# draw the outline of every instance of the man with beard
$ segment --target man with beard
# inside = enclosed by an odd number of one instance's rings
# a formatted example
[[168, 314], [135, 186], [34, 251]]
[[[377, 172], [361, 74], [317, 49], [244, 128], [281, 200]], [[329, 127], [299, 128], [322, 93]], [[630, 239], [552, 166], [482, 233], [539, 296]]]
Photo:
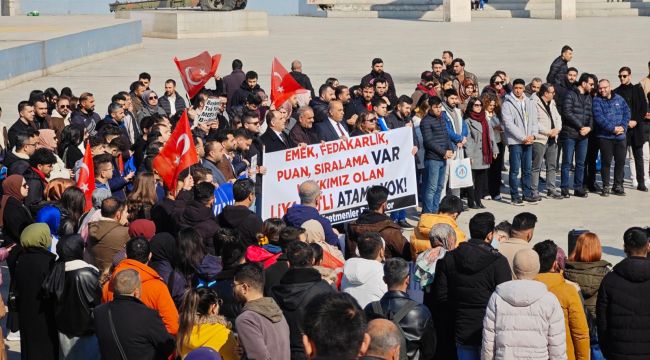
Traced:
[[9, 128], [8, 132], [9, 148], [6, 150], [11, 151], [17, 144], [17, 134], [23, 132], [27, 132], [29, 131], [34, 132], [36, 129], [34, 122], [35, 113], [33, 104], [27, 101], [21, 101], [18, 105], [19, 119]]
[[465, 79], [470, 79], [474, 85], [474, 94], [471, 96], [478, 96], [479, 83], [476, 75], [465, 70], [465, 63], [463, 59], [458, 58], [453, 60], [452, 63], [453, 75], [456, 77], [453, 81], [454, 88], [458, 91], [459, 95], [464, 92], [463, 84], [465, 81]]
[[63, 119], [65, 125], [69, 125], [71, 112], [70, 99], [69, 97], [62, 95], [57, 100], [56, 108], [53, 110], [52, 117], [57, 117]]
[[289, 136], [292, 142], [299, 145], [304, 144], [308, 145], [315, 144], [320, 142], [318, 135], [313, 129], [314, 119], [314, 113], [310, 106], [303, 106], [298, 109], [296, 113], [298, 121], [291, 130]]
[[441, 82], [441, 78], [443, 74], [444, 71], [445, 73], [445, 68], [444, 64], [442, 60], [437, 58], [432, 61], [432, 72], [434, 79], [438, 81], [439, 82]]
[[378, 99], [382, 99], [386, 102], [388, 110], [392, 110], [397, 102], [397, 98], [395, 94], [388, 91], [388, 82], [384, 79], [380, 78], [375, 80], [374, 84], [375, 88], [375, 94], [373, 100]]
[[352, 129], [355, 126], [358, 115], [355, 113], [354, 104], [351, 97], [350, 90], [346, 85], [340, 85], [335, 88], [335, 94], [336, 100], [341, 101], [344, 107], [344, 120], [348, 127], [348, 129]]
[[163, 96], [159, 99], [159, 103], [163, 108], [168, 116], [172, 116], [178, 112], [186, 108], [186, 104], [183, 98], [176, 90], [176, 82], [172, 79], [168, 79], [165, 83], [165, 92]]
[[360, 84], [375, 83], [371, 80], [383, 79], [388, 82], [388, 93], [395, 95], [396, 91], [392, 77], [389, 73], [384, 72], [384, 61], [380, 58], [374, 58], [372, 61], [372, 69], [370, 73], [364, 76], [361, 80]]
[[551, 84], [556, 84], [562, 82], [566, 76], [568, 69], [568, 62], [572, 60], [573, 54], [573, 50], [569, 45], [562, 46], [561, 55], [556, 58], [552, 63], [550, 67], [549, 72], [546, 78], [547, 82]]
[[249, 94], [257, 94], [265, 91], [258, 85], [258, 74], [254, 71], [248, 71], [246, 74], [246, 78], [245, 80], [233, 95], [232, 99], [229, 105], [231, 107], [245, 104]]
[[79, 109], [74, 111], [71, 116], [71, 124], [78, 124], [84, 126], [90, 136], [94, 136], [96, 132], [96, 127], [97, 123], [101, 120], [101, 117], [94, 111], [95, 107], [95, 103], [94, 94], [87, 92], [85, 92], [80, 95], [79, 100]]
[[361, 88], [361, 92], [362, 96], [357, 98], [352, 101], [355, 114], [359, 115], [365, 112], [372, 112], [372, 100], [375, 94], [375, 90], [373, 84], [367, 83], [362, 83]]
[[320, 123], [326, 121], [328, 114], [329, 102], [335, 99], [335, 91], [330, 85], [324, 84], [319, 88], [319, 97], [315, 98], [310, 101], [309, 106], [313, 109], [316, 123]]
[[34, 123], [38, 129], [49, 129], [50, 127], [49, 125], [51, 122], [50, 116], [48, 114], [48, 104], [47, 100], [44, 95], [42, 95], [33, 100], [35, 115], [34, 119]]
[[445, 50], [442, 54], [442, 60], [444, 67], [444, 72], [445, 72], [449, 75], [453, 76], [454, 74], [452, 63], [454, 58], [454, 54], [449, 50]]
[[572, 90], [577, 85], [576, 83], [578, 75], [578, 71], [575, 67], [570, 67], [567, 71], [565, 78], [560, 82], [557, 83], [555, 87], [556, 94], [555, 97], [555, 101], [559, 112], [562, 113], [562, 108], [564, 100], [568, 92]]
[[628, 156], [630, 160], [630, 166], [633, 185], [640, 191], [647, 192], [648, 188], [645, 184], [644, 164], [647, 170], [647, 159], [643, 160], [643, 150], [648, 141], [648, 131], [650, 130], [646, 117], [648, 106], [648, 102], [641, 84], [633, 85], [631, 77], [631, 69], [628, 67], [622, 67], [619, 71], [620, 86], [613, 90], [614, 93], [620, 95], [625, 100], [629, 107], [631, 112], [631, 118], [628, 124], [627, 138]]
[[227, 182], [226, 178], [219, 168], [219, 164], [222, 160], [224, 155], [224, 148], [221, 142], [220, 142], [215, 139], [207, 139], [205, 145], [205, 150], [204, 157], [201, 164], [204, 168], [208, 169], [212, 172], [213, 180], [214, 184], [220, 185]]
[[[429, 96], [429, 97], [434, 96], [438, 96], [434, 88], [434, 74], [430, 71], [426, 71], [421, 74], [421, 81], [417, 84], [414, 92], [411, 97], [414, 104], [418, 103], [420, 98], [425, 94]], [[440, 72], [442, 67], [439, 64]]]
[[219, 169], [225, 177], [227, 181], [235, 180], [237, 176], [234, 168], [232, 164], [233, 156], [236, 147], [236, 143], [233, 130], [219, 130], [214, 136], [210, 135], [209, 138], [213, 138], [221, 143], [224, 149], [222, 159], [217, 165]]

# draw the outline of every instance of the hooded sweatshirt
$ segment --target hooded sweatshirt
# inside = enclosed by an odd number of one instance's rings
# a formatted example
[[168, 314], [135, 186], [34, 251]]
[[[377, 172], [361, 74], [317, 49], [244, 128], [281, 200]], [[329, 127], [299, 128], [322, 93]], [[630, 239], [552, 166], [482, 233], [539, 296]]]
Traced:
[[282, 311], [274, 300], [269, 297], [263, 297], [246, 303], [241, 314], [236, 318], [236, 326], [241, 344], [243, 347], [247, 358], [253, 360], [290, 359], [290, 353], [289, 336], [290, 332], [288, 324], [283, 315]]
[[563, 311], [557, 299], [541, 282], [530, 280], [514, 280], [500, 284], [489, 300], [483, 324], [482, 354], [481, 358], [485, 360], [523, 358], [527, 359], [552, 360], [566, 359], [566, 343]]
[[123, 270], [130, 269], [136, 270], [140, 276], [141, 286], [141, 292], [140, 301], [149, 308], [158, 311], [159, 314], [167, 330], [171, 335], [175, 335], [178, 331], [179, 321], [179, 315], [166, 284], [163, 281], [156, 271], [144, 264], [136, 260], [129, 259], [125, 259], [116, 266], [111, 280], [104, 285], [103, 290], [102, 303], [112, 301], [114, 296], [111, 284], [116, 274]]
[[240, 236], [240, 237], [246, 246], [257, 244], [257, 233], [260, 233], [262, 228], [262, 219], [244, 205], [227, 205], [217, 217], [218, 222], [221, 227], [235, 230]]
[[369, 303], [380, 300], [383, 295], [387, 292], [387, 286], [383, 279], [383, 266], [381, 262], [362, 258], [351, 258], [345, 262], [343, 270], [343, 276], [341, 284], [341, 290], [355, 298], [362, 309]]

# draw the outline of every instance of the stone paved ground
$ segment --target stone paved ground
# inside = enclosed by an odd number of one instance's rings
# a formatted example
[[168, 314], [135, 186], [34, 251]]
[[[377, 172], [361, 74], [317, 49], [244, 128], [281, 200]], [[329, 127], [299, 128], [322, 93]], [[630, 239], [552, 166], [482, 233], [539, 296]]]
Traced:
[[[0, 106], [4, 109], [2, 122], [9, 125], [17, 116], [15, 105], [33, 89], [70, 86], [76, 94], [87, 90], [96, 94], [98, 112], [103, 116], [111, 95], [128, 87], [140, 71], [149, 71], [153, 77], [153, 88], [162, 91], [164, 80], [171, 77], [178, 80], [178, 74], [171, 60], [174, 56], [186, 58], [205, 50], [223, 55], [219, 73], [225, 76], [230, 70], [230, 63], [235, 57], [243, 59], [245, 70], [254, 69], [260, 74], [261, 87], [269, 89], [271, 61], [275, 55], [287, 66], [295, 58], [302, 60], [304, 70], [317, 88], [328, 76], [338, 77], [342, 84], [354, 85], [369, 71], [371, 58], [382, 57], [385, 62], [385, 69], [393, 75], [399, 93], [410, 94], [422, 71], [429, 69], [430, 61], [445, 49], [450, 49], [467, 62], [467, 70], [477, 74], [482, 87], [496, 68], [504, 70], [513, 77], [521, 77], [528, 80], [534, 76], [545, 77], [550, 63], [558, 54], [562, 45], [569, 44], [574, 48], [575, 61], [570, 64], [582, 71], [596, 73], [599, 77], [615, 80], [618, 68], [624, 65], [631, 66], [635, 82], [646, 74], [650, 51], [648, 46], [650, 17], [604, 18], [581, 18], [570, 22], [524, 19], [483, 19], [464, 24], [450, 24], [419, 21], [374, 19], [329, 19], [290, 17], [269, 17], [271, 35], [267, 37], [249, 37], [206, 40], [179, 40], [145, 39], [143, 49], [77, 67], [0, 91]], [[520, 211], [533, 211], [540, 219], [534, 240], [551, 238], [566, 248], [566, 232], [573, 228], [587, 228], [601, 235], [606, 259], [617, 263], [622, 257], [622, 233], [628, 227], [634, 225], [650, 226], [650, 194], [628, 189], [628, 196], [603, 198], [593, 195], [586, 199], [544, 200], [540, 205], [528, 205], [523, 208], [486, 200], [487, 210], [494, 212], [498, 220], [509, 219]], [[460, 222], [465, 230], [472, 212], [461, 215]], [[10, 341], [11, 357], [18, 355], [19, 344]], [[74, 26], [73, 18], [70, 23], [61, 26]]]

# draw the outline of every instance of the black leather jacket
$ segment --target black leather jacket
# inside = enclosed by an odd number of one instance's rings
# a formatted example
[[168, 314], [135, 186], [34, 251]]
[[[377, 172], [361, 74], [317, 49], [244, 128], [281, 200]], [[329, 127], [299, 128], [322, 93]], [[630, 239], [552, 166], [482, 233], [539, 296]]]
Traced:
[[[420, 360], [433, 359], [436, 347], [436, 336], [432, 317], [430, 312], [427, 307], [422, 304], [418, 304], [399, 322], [399, 326], [405, 335], [407, 348], [408, 360]], [[366, 306], [365, 311], [368, 321], [378, 318], [386, 318], [390, 320], [399, 310], [409, 302], [415, 302], [409, 298], [407, 294], [401, 291], [388, 291], [379, 301], [385, 316], [375, 313], [371, 303]]]
[[101, 288], [98, 281], [99, 273], [96, 269], [92, 268], [80, 261], [67, 262], [73, 265], [74, 270], [65, 271], [65, 280], [64, 291], [62, 296], [56, 307], [55, 316], [57, 327], [60, 332], [72, 337], [94, 334], [93, 313], [95, 307], [101, 304]]

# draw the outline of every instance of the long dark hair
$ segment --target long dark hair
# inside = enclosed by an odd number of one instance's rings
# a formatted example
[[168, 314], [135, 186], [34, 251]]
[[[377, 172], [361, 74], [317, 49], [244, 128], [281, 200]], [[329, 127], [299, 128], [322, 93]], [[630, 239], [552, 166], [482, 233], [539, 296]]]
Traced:
[[286, 227], [285, 223], [282, 219], [278, 218], [269, 218], [264, 221], [262, 226], [261, 233], [258, 233], [257, 236], [258, 243], [263, 244], [267, 242], [274, 245], [279, 245], [279, 235], [282, 229]]
[[79, 124], [72, 124], [64, 127], [61, 133], [60, 140], [57, 151], [59, 156], [63, 159], [64, 153], [66, 148], [70, 146], [78, 146], [83, 141], [83, 137], [85, 128]]
[[86, 199], [83, 191], [76, 187], [71, 187], [66, 189], [63, 193], [61, 197], [60, 204], [61, 208], [67, 211], [68, 215], [68, 219], [73, 226], [76, 231], [77, 225], [80, 218], [84, 212]]
[[187, 228], [178, 232], [178, 270], [184, 275], [186, 279], [191, 279], [197, 268], [201, 263], [206, 254], [206, 252], [201, 235], [194, 228]]
[[152, 172], [143, 172], [136, 177], [133, 184], [134, 186], [133, 190], [128, 196], [127, 203], [129, 214], [129, 220], [132, 221], [140, 217], [149, 218], [150, 216], [145, 209], [145, 214], [141, 214], [141, 207], [146, 206], [152, 207], [157, 202], [156, 185], [156, 181]]
[[[210, 316], [210, 308], [216, 304], [220, 310], [221, 302], [217, 293], [214, 289], [202, 287], [203, 288], [190, 288], [185, 293], [179, 311], [179, 326], [177, 336], [177, 352], [181, 353], [183, 345], [188, 343], [192, 333], [193, 328], [203, 319]], [[222, 316], [218, 316], [214, 318], [220, 323], [228, 328], [232, 325]]]

